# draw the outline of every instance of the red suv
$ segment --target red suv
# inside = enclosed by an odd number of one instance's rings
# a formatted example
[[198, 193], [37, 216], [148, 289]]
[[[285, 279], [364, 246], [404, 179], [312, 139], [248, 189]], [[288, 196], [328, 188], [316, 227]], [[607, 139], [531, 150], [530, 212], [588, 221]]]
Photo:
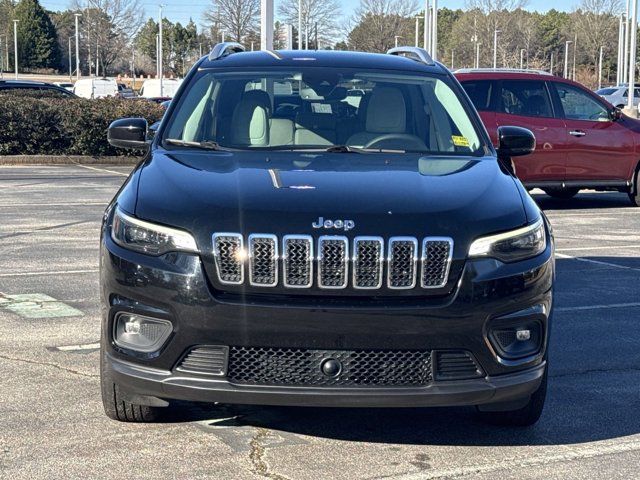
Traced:
[[571, 198], [584, 188], [627, 192], [635, 206], [640, 206], [640, 195], [638, 191], [638, 175], [640, 155], [640, 122], [622, 115], [619, 110], [580, 84], [539, 71], [493, 70], [474, 69], [456, 71], [456, 75], [476, 107], [495, 145], [497, 145], [497, 127], [505, 125], [523, 126], [536, 135], [537, 147], [533, 155], [513, 159], [516, 174], [527, 188], [541, 187], [547, 194], [557, 198]]

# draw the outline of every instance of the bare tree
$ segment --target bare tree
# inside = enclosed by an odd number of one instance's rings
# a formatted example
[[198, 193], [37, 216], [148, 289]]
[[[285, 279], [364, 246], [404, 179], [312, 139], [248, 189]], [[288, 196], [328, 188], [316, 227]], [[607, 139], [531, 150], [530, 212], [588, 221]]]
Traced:
[[205, 20], [211, 29], [220, 32], [224, 32], [225, 38], [242, 43], [250, 34], [254, 34], [259, 28], [258, 22], [260, 11], [260, 0], [212, 0], [210, 9], [204, 13]]
[[598, 61], [600, 46], [608, 48], [611, 54], [617, 41], [617, 33], [618, 23], [617, 16], [622, 8], [622, 4], [620, 0], [582, 0], [575, 11], [572, 15], [575, 32], [578, 36], [578, 45], [582, 47], [588, 58], [594, 64]]
[[[338, 23], [341, 14], [340, 2], [337, 0], [302, 0], [302, 36], [297, 35], [298, 38], [306, 39], [311, 46], [318, 48], [323, 45], [325, 46], [334, 44], [339, 30]], [[298, 0], [283, 0], [278, 7], [278, 12], [284, 23], [293, 25], [296, 32], [298, 27]], [[320, 45], [315, 45], [316, 33], [317, 35], [317, 40]]]
[[384, 52], [395, 45], [395, 36], [401, 37], [403, 42], [411, 44], [414, 33], [414, 23], [413, 16], [419, 11], [419, 3], [414, 0], [361, 0], [360, 4], [353, 15], [347, 28], [349, 32], [348, 37], [349, 47], [359, 50], [377, 52]]

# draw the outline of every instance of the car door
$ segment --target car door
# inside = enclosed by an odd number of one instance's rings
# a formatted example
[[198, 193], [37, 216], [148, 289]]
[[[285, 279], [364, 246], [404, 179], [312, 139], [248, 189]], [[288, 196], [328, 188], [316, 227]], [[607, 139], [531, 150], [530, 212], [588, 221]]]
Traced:
[[531, 185], [549, 181], [562, 181], [565, 176], [565, 165], [566, 155], [561, 146], [564, 142], [565, 130], [564, 120], [556, 116], [546, 81], [539, 79], [504, 79], [498, 83], [498, 92], [496, 103], [496, 126], [505, 126], [509, 125], [523, 127], [532, 131], [536, 138], [536, 148], [534, 153], [528, 156], [513, 158], [516, 174], [523, 183]]
[[562, 110], [566, 127], [565, 131], [566, 141], [566, 181], [587, 184], [594, 181], [610, 180], [627, 180], [629, 173], [629, 165], [634, 162], [634, 134], [624, 126], [624, 120], [614, 120], [609, 106], [603, 102], [594, 94], [587, 90], [572, 84], [554, 81], [553, 85], [559, 106]]

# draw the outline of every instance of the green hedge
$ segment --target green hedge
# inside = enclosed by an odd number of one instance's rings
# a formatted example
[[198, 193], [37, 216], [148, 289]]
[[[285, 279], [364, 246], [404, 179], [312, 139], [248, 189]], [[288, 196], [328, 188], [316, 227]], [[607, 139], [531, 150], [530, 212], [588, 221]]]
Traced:
[[114, 155], [131, 155], [139, 152], [114, 148], [107, 143], [107, 128], [112, 121], [124, 117], [144, 117], [151, 124], [162, 118], [163, 108], [157, 104], [143, 100], [113, 99], [115, 98], [92, 100], [62, 98], [45, 93], [25, 92], [18, 93], [14, 90], [0, 95], [0, 155], [87, 155], [91, 156]]

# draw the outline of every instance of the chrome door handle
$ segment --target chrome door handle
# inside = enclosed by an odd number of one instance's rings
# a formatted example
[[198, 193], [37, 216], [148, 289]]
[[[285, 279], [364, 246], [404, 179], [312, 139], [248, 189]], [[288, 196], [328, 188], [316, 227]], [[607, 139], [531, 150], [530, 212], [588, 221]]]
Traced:
[[568, 133], [571, 135], [577, 137], [582, 137], [586, 135], [587, 134], [583, 131], [577, 130], [573, 130]]

